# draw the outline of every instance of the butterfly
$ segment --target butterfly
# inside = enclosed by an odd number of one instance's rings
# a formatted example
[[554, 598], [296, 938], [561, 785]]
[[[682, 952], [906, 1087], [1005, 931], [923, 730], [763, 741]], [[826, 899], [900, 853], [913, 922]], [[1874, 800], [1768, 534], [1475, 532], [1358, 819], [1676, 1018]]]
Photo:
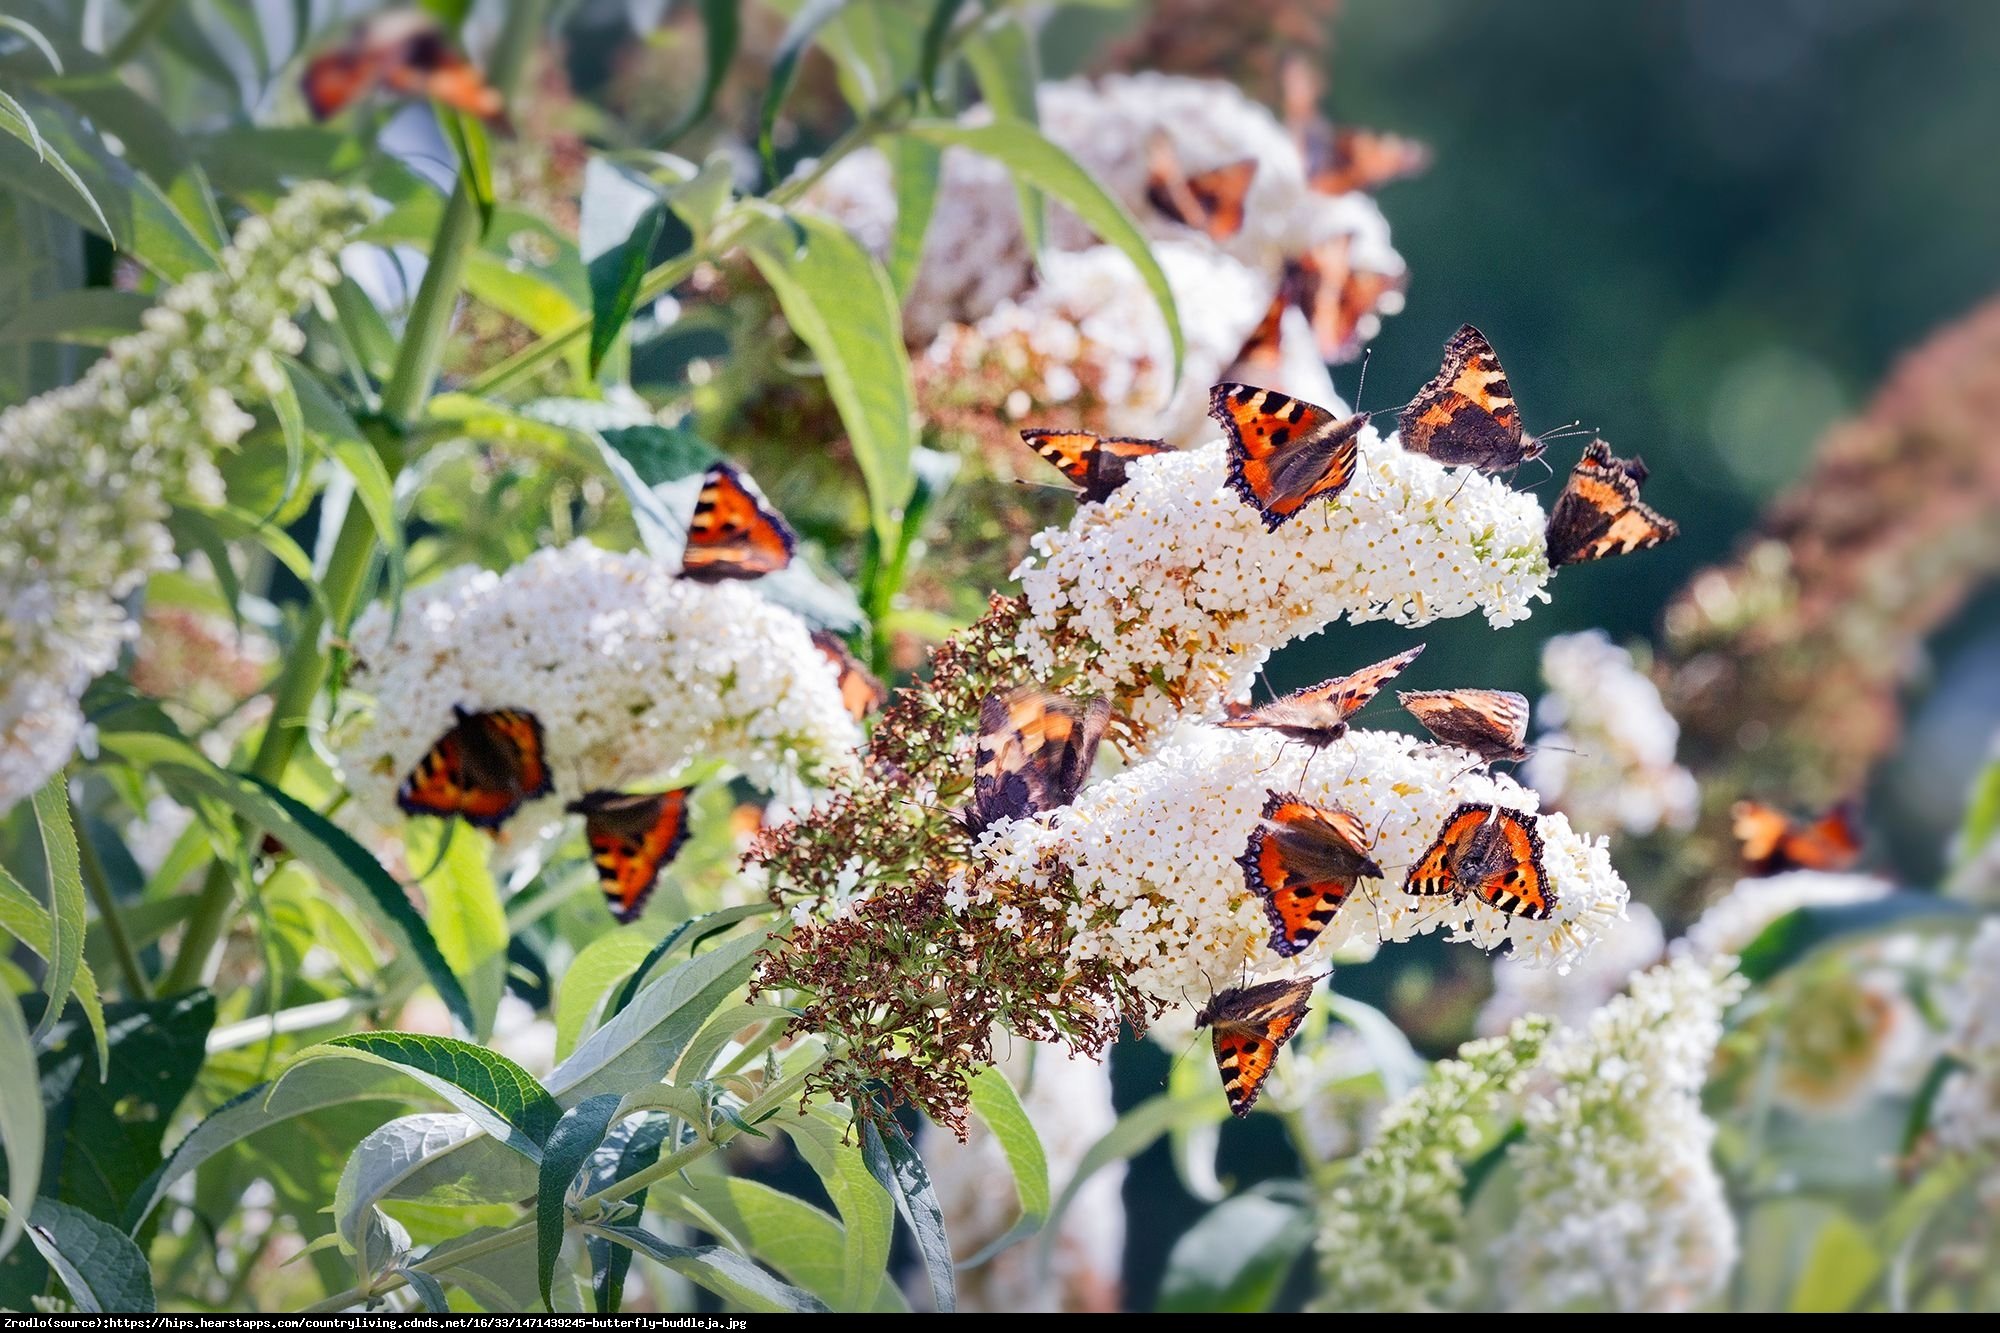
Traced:
[[781, 517], [747, 486], [741, 473], [729, 463], [718, 461], [707, 470], [696, 502], [683, 559], [683, 576], [708, 584], [727, 579], [753, 579], [788, 567], [796, 545], [796, 537]]
[[1021, 437], [1037, 454], [1060, 470], [1080, 490], [1079, 503], [1103, 502], [1125, 482], [1130, 460], [1173, 451], [1164, 441], [1121, 437], [1104, 437], [1085, 431], [1031, 429], [1021, 431]]
[[1217, 241], [1227, 240], [1240, 233], [1244, 222], [1246, 199], [1257, 169], [1257, 159], [1247, 158], [1193, 174], [1185, 172], [1169, 136], [1157, 133], [1149, 143], [1146, 198], [1159, 212], [1171, 220], [1202, 231]]
[[887, 699], [888, 692], [882, 681], [873, 675], [855, 656], [839, 636], [827, 630], [816, 630], [811, 634], [812, 642], [834, 669], [843, 704], [857, 722], [883, 706]]
[[1524, 741], [1529, 720], [1529, 702], [1523, 695], [1509, 691], [1468, 689], [1464, 690], [1408, 691], [1398, 693], [1398, 702], [1441, 742], [1475, 753], [1485, 763], [1507, 762], [1519, 763], [1530, 753]]
[[1325, 409], [1271, 390], [1225, 381], [1211, 388], [1209, 415], [1223, 426], [1229, 438], [1229, 482], [1246, 504], [1256, 508], [1267, 528], [1273, 532], [1315, 498], [1337, 496], [1352, 481], [1358, 462], [1357, 435], [1368, 419], [1363, 413], [1340, 419]]
[[490, 120], [502, 112], [502, 97], [452, 43], [436, 20], [412, 10], [381, 14], [356, 26], [344, 44], [320, 54], [307, 63], [302, 80], [302, 92], [314, 119], [325, 120], [379, 87], [401, 96], [427, 97], [466, 114]]
[[1641, 501], [1639, 489], [1649, 474], [1641, 458], [1617, 459], [1603, 439], [1591, 440], [1551, 509], [1546, 531], [1549, 563], [1553, 566], [1578, 563], [1656, 546], [1679, 535], [1678, 525]]
[[1548, 918], [1557, 903], [1543, 866], [1543, 845], [1534, 816], [1492, 805], [1459, 804], [1428, 849], [1408, 871], [1404, 891], [1417, 896], [1470, 895], [1506, 913], [1539, 920]]
[[1357, 817], [1343, 808], [1311, 805], [1298, 795], [1269, 791], [1260, 822], [1239, 859], [1249, 889], [1260, 898], [1273, 925], [1270, 948], [1288, 958], [1308, 948], [1330, 922], [1360, 878], [1381, 878], [1382, 870], [1370, 856], [1370, 840]]
[[971, 804], [961, 817], [967, 829], [976, 836], [1001, 818], [1025, 818], [1069, 804], [1088, 776], [1111, 713], [1109, 699], [1097, 695], [1083, 705], [1030, 685], [1002, 694], [988, 694], [981, 704]]
[[1318, 244], [1299, 257], [1287, 261], [1280, 286], [1267, 312], [1237, 355], [1237, 363], [1271, 372], [1282, 365], [1283, 316], [1295, 307], [1306, 316], [1320, 360], [1327, 362], [1351, 360], [1360, 350], [1366, 322], [1370, 334], [1379, 322], [1370, 320], [1394, 298], [1399, 300], [1407, 275], [1380, 273], [1354, 267], [1349, 259], [1353, 237], [1344, 234]]
[[1546, 442], [1526, 435], [1505, 373], [1491, 345], [1477, 329], [1467, 323], [1446, 342], [1441, 370], [1404, 408], [1399, 421], [1401, 443], [1407, 449], [1449, 465], [1470, 464], [1486, 472], [1506, 471], [1542, 455]]
[[475, 826], [496, 830], [526, 802], [549, 794], [554, 788], [545, 760], [542, 724], [533, 713], [518, 708], [473, 712], [454, 705], [455, 723], [418, 762], [397, 791], [396, 802], [403, 811], [411, 815], [461, 816]]
[[1318, 750], [1340, 739], [1348, 730], [1348, 720], [1371, 700], [1386, 683], [1401, 673], [1423, 652], [1422, 644], [1350, 674], [1287, 695], [1269, 704], [1244, 710], [1216, 724], [1227, 729], [1268, 729]]
[[1320, 92], [1317, 75], [1303, 58], [1288, 60], [1282, 72], [1285, 118], [1306, 164], [1308, 184], [1317, 193], [1334, 196], [1355, 191], [1374, 191], [1385, 185], [1425, 171], [1432, 163], [1432, 153], [1425, 144], [1401, 136], [1362, 129], [1335, 128], [1316, 110]]
[[1212, 997], [1196, 1016], [1196, 1028], [1211, 1028], [1213, 1049], [1231, 1111], [1237, 1117], [1247, 1116], [1285, 1043], [1290, 1039], [1306, 1016], [1311, 993], [1322, 977], [1307, 977], [1226, 990]]
[[1837, 871], [1851, 867], [1861, 857], [1862, 837], [1852, 803], [1842, 803], [1811, 823], [1797, 822], [1780, 810], [1760, 802], [1744, 800], [1732, 807], [1733, 832], [1739, 843], [1746, 874], [1756, 878], [1794, 869]]
[[686, 810], [688, 788], [673, 791], [630, 793], [603, 790], [591, 791], [565, 808], [584, 817], [586, 836], [612, 916], [622, 924], [637, 920], [663, 869], [672, 862], [690, 836]]

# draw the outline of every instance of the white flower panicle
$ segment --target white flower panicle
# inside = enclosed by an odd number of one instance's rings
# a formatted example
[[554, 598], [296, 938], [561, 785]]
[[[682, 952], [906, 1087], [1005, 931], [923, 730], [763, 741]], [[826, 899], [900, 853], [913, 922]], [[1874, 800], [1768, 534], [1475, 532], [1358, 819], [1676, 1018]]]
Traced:
[[2000, 919], [1989, 918], [1982, 923], [1966, 953], [1962, 977], [1951, 1001], [1951, 1026], [1946, 1048], [1964, 1066], [1942, 1087], [1931, 1119], [1940, 1144], [1948, 1149], [1968, 1153], [2000, 1154]]
[[1697, 813], [1698, 789], [1692, 774], [1675, 762], [1680, 727], [1667, 711], [1653, 682], [1635, 665], [1632, 655], [1599, 630], [1553, 637], [1543, 647], [1541, 670], [1550, 691], [1539, 701], [1538, 711], [1544, 730], [1522, 774], [1551, 804], [1585, 827], [1644, 835], [1663, 827], [1686, 830]]
[[1702, 1112], [1700, 1094], [1723, 1031], [1722, 1013], [1746, 988], [1731, 959], [1680, 959], [1637, 975], [1628, 994], [1612, 999], [1582, 1026], [1555, 1034], [1534, 1070], [1522, 1114], [1524, 1134], [1507, 1156], [1518, 1183], [1514, 1225], [1494, 1249], [1496, 1273], [1510, 1307], [1527, 1310], [1685, 1311], [1718, 1293], [1737, 1260], [1736, 1229], [1712, 1155], [1715, 1128]]
[[585, 791], [669, 778], [696, 760], [724, 760], [762, 788], [785, 797], [852, 760], [860, 732], [841, 701], [833, 668], [813, 645], [805, 622], [742, 584], [701, 584], [640, 554], [614, 554], [582, 542], [540, 551], [504, 574], [466, 567], [409, 596], [398, 617], [388, 606], [373, 606], [355, 626], [355, 691], [373, 698], [373, 711], [340, 746], [341, 764], [358, 807], [382, 827], [398, 823], [395, 790], [425, 752], [453, 725], [453, 709], [526, 708], [540, 719], [554, 792], [521, 812], [524, 827], [536, 828]]
[[[1470, 897], [1414, 897], [1403, 892], [1404, 873], [1424, 852], [1460, 801], [1477, 801], [1533, 812], [1537, 798], [1508, 778], [1467, 771], [1463, 754], [1395, 733], [1355, 731], [1315, 754], [1272, 733], [1192, 727], [1149, 759], [1087, 788], [1070, 806], [1041, 818], [996, 824], [980, 841], [982, 856], [998, 879], [1024, 885], [1044, 883], [1051, 864], [1067, 869], [1075, 885], [1073, 957], [1112, 957], [1137, 987], [1166, 1002], [1198, 1004], [1225, 987], [1323, 970], [1329, 957], [1352, 941], [1401, 941], [1440, 930], [1488, 949], [1510, 941], [1515, 955], [1535, 966], [1567, 968], [1620, 919], [1629, 894], [1600, 843], [1578, 836], [1559, 813], [1539, 818], [1547, 879], [1557, 905], [1545, 921], [1513, 916]], [[1270, 950], [1271, 923], [1238, 864], [1271, 790], [1297, 793], [1312, 803], [1342, 806], [1375, 834], [1372, 856], [1385, 877], [1361, 882], [1313, 945], [1290, 960]]]
[[181, 281], [145, 316], [143, 331], [117, 340], [79, 381], [0, 414], [0, 810], [14, 804], [68, 760], [83, 724], [77, 701], [90, 679], [110, 668], [135, 629], [120, 603], [154, 571], [171, 566], [173, 548], [163, 521], [173, 500], [216, 501], [222, 489], [211, 455], [236, 443], [252, 422], [239, 402], [265, 400], [286, 385], [281, 357], [299, 351], [304, 339], [290, 317], [339, 278], [336, 257], [344, 234], [367, 216], [355, 195], [316, 183], [285, 197], [269, 215], [244, 221], [216, 269]]
[[1739, 954], [1774, 922], [1800, 907], [1843, 906], [1885, 898], [1894, 890], [1889, 883], [1871, 876], [1799, 870], [1771, 876], [1740, 880], [1731, 891], [1708, 906], [1673, 947], [1674, 954], [1703, 958]]
[[1033, 539], [1033, 552], [1016, 572], [1031, 610], [1022, 645], [1037, 669], [1051, 671], [1060, 662], [1081, 664], [1084, 684], [1110, 695], [1137, 734], [1165, 727], [1182, 714], [1213, 715], [1225, 699], [1243, 697], [1271, 652], [1344, 618], [1352, 624], [1381, 619], [1413, 627], [1479, 610], [1497, 628], [1525, 619], [1548, 579], [1543, 514], [1533, 497], [1470, 469], [1449, 469], [1363, 429], [1357, 473], [1348, 488], [1330, 503], [1317, 503], [1273, 533], [1227, 484], [1226, 445], [1217, 439], [1188, 451], [1135, 460], [1125, 483], [1103, 503], [1082, 506], [1066, 528], [1045, 530]]
[[1531, 1014], [1545, 1015], [1566, 1024], [1578, 1023], [1626, 987], [1633, 974], [1659, 961], [1665, 949], [1663, 927], [1645, 903], [1628, 903], [1625, 920], [1605, 932], [1604, 938], [1564, 974], [1510, 956], [1497, 959], [1493, 969], [1494, 992], [1480, 1010], [1475, 1027], [1481, 1034], [1492, 1035], [1505, 1031], [1516, 1019]]

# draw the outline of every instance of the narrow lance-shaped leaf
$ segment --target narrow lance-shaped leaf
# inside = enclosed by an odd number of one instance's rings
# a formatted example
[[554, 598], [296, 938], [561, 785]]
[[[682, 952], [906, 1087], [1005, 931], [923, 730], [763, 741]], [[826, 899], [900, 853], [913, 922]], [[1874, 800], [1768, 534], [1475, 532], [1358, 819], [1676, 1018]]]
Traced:
[[612, 1240], [650, 1258], [719, 1296], [760, 1312], [789, 1313], [827, 1313], [829, 1308], [819, 1299], [770, 1275], [750, 1260], [719, 1246], [692, 1247], [669, 1244], [635, 1226], [593, 1225], [592, 1234]]
[[955, 1271], [943, 1213], [927, 1169], [901, 1125], [892, 1119], [884, 1120], [888, 1133], [871, 1117], [862, 1123], [864, 1157], [872, 1174], [893, 1197], [923, 1259], [935, 1309], [940, 1313], [955, 1312]]
[[54, 929], [44, 989], [49, 1001], [35, 1031], [37, 1036], [45, 1035], [60, 1016], [81, 965], [88, 913], [76, 835], [70, 812], [67, 772], [59, 770], [34, 794], [33, 805], [46, 866], [50, 893], [49, 912]]
[[773, 135], [776, 120], [796, 78], [798, 65], [821, 28], [845, 6], [847, 0], [805, 0], [782, 35], [772, 63], [768, 86], [760, 118], [759, 149], [767, 170], [774, 179], [778, 173]]
[[970, 1104], [1002, 1148], [1012, 1176], [1022, 1215], [1008, 1231], [959, 1266], [974, 1268], [1042, 1228], [1051, 1211], [1051, 1189], [1046, 1157], [1036, 1130], [1011, 1083], [997, 1067], [987, 1067], [972, 1079]]
[[[654, 1164], [669, 1133], [678, 1122], [670, 1114], [644, 1113], [631, 1116], [613, 1126], [587, 1164], [583, 1189], [586, 1194], [595, 1194]], [[632, 1257], [631, 1249], [594, 1236], [586, 1237], [586, 1250], [591, 1262], [594, 1309], [601, 1314], [617, 1314]], [[640, 1190], [627, 1197], [632, 1208], [643, 1215], [649, 1190]]]
[[[964, 47], [964, 57], [996, 122], [1016, 122], [1031, 126], [1039, 126], [1036, 96], [1039, 63], [1033, 37], [1022, 22], [1009, 16], [984, 26]], [[1045, 247], [1045, 211], [1041, 194], [1027, 176], [1016, 171], [1014, 183], [1025, 237], [1030, 255], [1039, 255]]]
[[147, 1257], [129, 1237], [115, 1227], [78, 1208], [47, 1198], [38, 1200], [28, 1222], [28, 1236], [62, 1282], [79, 1311], [86, 1314], [151, 1313], [157, 1308]]
[[7, 1216], [0, 1228], [0, 1257], [7, 1254], [20, 1238], [36, 1199], [40, 1181], [45, 1127], [34, 1047], [18, 1000], [10, 989], [0, 987], [0, 1044], [0, 1137], [8, 1169]]
[[698, 123], [709, 111], [735, 57], [740, 31], [737, 0], [699, 0], [704, 26], [705, 66], [703, 81], [697, 96], [673, 127], [660, 137], [662, 143], [671, 143]]
[[594, 377], [632, 314], [633, 307], [654, 246], [664, 228], [666, 207], [659, 190], [641, 173], [616, 165], [601, 156], [592, 156], [586, 167], [580, 230], [580, 252], [588, 268], [592, 307], [592, 322], [588, 358], [589, 373]]
[[886, 265], [898, 302], [907, 300], [919, 269], [930, 221], [934, 212], [942, 165], [942, 151], [935, 144], [905, 136], [891, 136], [882, 147], [890, 166], [895, 191], [896, 221]]
[[540, 1082], [514, 1062], [482, 1046], [452, 1038], [405, 1032], [362, 1032], [338, 1037], [303, 1050], [278, 1083], [279, 1090], [297, 1071], [321, 1060], [350, 1059], [399, 1069], [452, 1104], [492, 1136], [533, 1161], [540, 1161], [541, 1147], [563, 1112]]
[[563, 1113], [548, 1137], [541, 1160], [536, 1209], [538, 1286], [545, 1308], [554, 1313], [551, 1290], [554, 1271], [559, 1258], [568, 1210], [567, 1197], [571, 1184], [603, 1140], [622, 1100], [618, 1094], [607, 1093], [588, 1098]]
[[[10, 933], [31, 952], [46, 962], [53, 951], [54, 925], [47, 908], [21, 885], [4, 866], [0, 866], [0, 929]], [[91, 964], [87, 959], [79, 963], [72, 985], [72, 993], [85, 1013], [98, 1054], [99, 1080], [103, 1081], [109, 1074], [109, 1042], [100, 993]], [[86, 954], [90, 944], [86, 936]]]

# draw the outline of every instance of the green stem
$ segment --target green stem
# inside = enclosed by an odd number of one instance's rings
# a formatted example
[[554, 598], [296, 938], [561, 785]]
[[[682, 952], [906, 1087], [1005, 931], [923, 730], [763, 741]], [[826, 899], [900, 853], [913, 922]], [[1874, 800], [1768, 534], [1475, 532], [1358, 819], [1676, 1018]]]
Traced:
[[135, 56], [140, 48], [170, 15], [179, 0], [148, 0], [106, 53], [106, 60], [114, 68], [122, 65]]
[[[308, 606], [301, 616], [292, 650], [274, 688], [272, 715], [252, 762], [252, 774], [274, 785], [282, 780], [327, 673], [330, 655], [322, 641], [329, 622], [339, 631], [354, 615], [375, 556], [374, 530], [362, 507], [353, 504], [345, 516], [322, 584], [327, 616]], [[461, 173], [438, 224], [429, 259], [382, 402], [382, 412], [398, 425], [417, 415], [429, 393], [455, 310], [468, 253], [479, 240], [481, 221], [478, 204]], [[226, 863], [211, 863], [164, 989], [171, 995], [204, 984], [232, 914], [234, 887]], [[506, 19], [489, 68], [489, 81], [509, 100], [519, 81], [548, 0], [516, 0], [505, 8]], [[383, 447], [383, 461], [393, 477], [402, 464], [399, 448]]]
[[79, 828], [77, 842], [82, 878], [93, 902], [129, 991], [134, 999], [142, 1001], [151, 998], [150, 985], [128, 933], [100, 857], [86, 828]]

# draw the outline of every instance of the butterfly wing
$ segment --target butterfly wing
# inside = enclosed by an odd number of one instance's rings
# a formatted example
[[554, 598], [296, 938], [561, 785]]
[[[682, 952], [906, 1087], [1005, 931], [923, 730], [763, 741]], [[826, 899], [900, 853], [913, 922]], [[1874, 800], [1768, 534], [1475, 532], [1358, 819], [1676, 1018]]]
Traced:
[[789, 566], [797, 540], [786, 523], [749, 488], [738, 470], [726, 462], [717, 462], [708, 469], [696, 502], [683, 559], [683, 576], [703, 582], [758, 578]]
[[1471, 689], [1399, 692], [1398, 702], [1441, 741], [1477, 754], [1486, 762], [1518, 762], [1527, 756], [1525, 739], [1529, 718], [1529, 703], [1525, 696], [1511, 691]]
[[1309, 163], [1309, 186], [1319, 194], [1336, 195], [1357, 191], [1373, 192], [1393, 182], [1422, 173], [1433, 163], [1431, 150], [1419, 141], [1388, 133], [1356, 128], [1339, 128], [1324, 139], [1324, 157]]
[[1293, 693], [1258, 708], [1234, 709], [1217, 725], [1227, 729], [1266, 728], [1281, 731], [1290, 737], [1317, 746], [1328, 745], [1345, 734], [1347, 720], [1372, 700], [1383, 686], [1411, 664], [1425, 648], [1421, 645], [1351, 673]]
[[1103, 502], [1126, 481], [1126, 464], [1133, 459], [1170, 451], [1173, 447], [1161, 441], [1124, 437], [1102, 437], [1091, 432], [1032, 429], [1020, 432], [1025, 442], [1080, 489], [1080, 503]]
[[334, 116], [373, 89], [380, 81], [381, 71], [377, 62], [364, 51], [350, 44], [321, 53], [307, 62], [301, 77], [301, 90], [308, 108], [315, 120], [323, 121]]
[[592, 792], [567, 807], [585, 817], [585, 833], [612, 916], [623, 924], [639, 917], [663, 869], [674, 860], [690, 835], [686, 813], [687, 789], [653, 793]]
[[1780, 810], [1761, 802], [1747, 800], [1738, 802], [1732, 809], [1732, 825], [1746, 873], [1755, 878], [1794, 869], [1833, 871], [1849, 868], [1858, 860], [1863, 843], [1852, 807], [1844, 802], [1810, 825], [1801, 826]]
[[1541, 442], [1524, 438], [1521, 419], [1504, 371], [1491, 345], [1475, 327], [1465, 324], [1447, 341], [1441, 369], [1403, 411], [1398, 424], [1403, 447], [1449, 465], [1470, 464], [1486, 471], [1504, 471], [1541, 454]]
[[1222, 425], [1230, 441], [1229, 482], [1245, 503], [1257, 509], [1268, 529], [1274, 531], [1315, 498], [1336, 496], [1351, 483], [1358, 461], [1357, 435], [1367, 419], [1363, 414], [1338, 419], [1328, 410], [1272, 390], [1226, 381], [1211, 388], [1210, 416]]
[[1434, 840], [1407, 872], [1404, 891], [1415, 896], [1457, 895], [1469, 887], [1460, 881], [1460, 866], [1472, 844], [1472, 840], [1491, 813], [1491, 807], [1461, 803], [1446, 821]]
[[1657, 546], [1678, 535], [1678, 525], [1640, 500], [1640, 487], [1647, 474], [1643, 461], [1616, 458], [1605, 441], [1592, 439], [1551, 509], [1547, 525], [1547, 547], [1551, 566], [1579, 563]]
[[1536, 920], [1548, 919], [1557, 903], [1543, 864], [1543, 845], [1533, 816], [1501, 810], [1491, 824], [1480, 873], [1466, 888], [1478, 899], [1503, 912]]
[[1001, 818], [1025, 818], [1069, 804], [1087, 777], [1110, 715], [1110, 701], [1100, 696], [1081, 706], [1061, 696], [1026, 685], [1004, 694], [990, 694], [982, 701], [971, 805], [964, 818], [967, 828], [976, 835]]
[[887, 703], [887, 687], [859, 661], [839, 636], [827, 630], [814, 630], [811, 636], [813, 643], [834, 669], [843, 704], [858, 723]]
[[1213, 1049], [1231, 1112], [1239, 1118], [1247, 1115], [1257, 1099], [1283, 1045], [1290, 1040], [1308, 1012], [1311, 993], [1319, 980], [1318, 976], [1224, 991], [1213, 998], [1197, 1017], [1197, 1026], [1211, 1026]]
[[1232, 238], [1242, 229], [1248, 191], [1258, 163], [1251, 157], [1192, 174], [1186, 173], [1169, 136], [1159, 132], [1149, 141], [1146, 198], [1155, 209], [1174, 222], [1202, 231], [1218, 242]]
[[527, 710], [503, 709], [474, 713], [455, 708], [456, 724], [424, 755], [399, 788], [396, 802], [406, 813], [463, 817], [477, 827], [498, 828], [527, 801], [547, 795], [553, 786], [544, 755], [542, 724]]
[[1259, 823], [1239, 860], [1249, 889], [1261, 899], [1273, 928], [1270, 947], [1281, 956], [1291, 957], [1308, 948], [1331, 921], [1359, 878], [1378, 878], [1382, 872], [1369, 855], [1367, 834], [1353, 814], [1339, 807], [1323, 808], [1307, 803], [1294, 794], [1270, 792]]
[[1305, 313], [1314, 333], [1316, 346], [1323, 362], [1350, 361], [1360, 350], [1364, 321], [1382, 309], [1387, 299], [1402, 292], [1408, 279], [1405, 274], [1388, 274], [1357, 268], [1350, 262], [1351, 237], [1343, 235], [1324, 241], [1287, 263], [1283, 285], [1284, 294]]

